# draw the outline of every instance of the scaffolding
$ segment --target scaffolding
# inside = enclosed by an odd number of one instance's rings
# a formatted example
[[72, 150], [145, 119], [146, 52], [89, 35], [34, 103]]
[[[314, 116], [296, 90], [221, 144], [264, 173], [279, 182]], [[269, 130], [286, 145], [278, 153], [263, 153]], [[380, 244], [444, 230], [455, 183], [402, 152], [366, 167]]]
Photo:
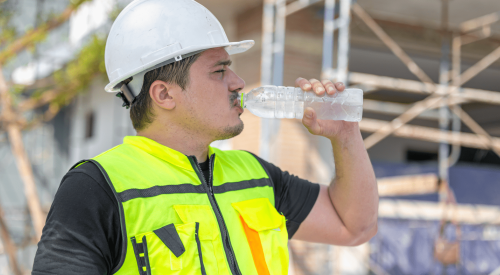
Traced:
[[[322, 64], [321, 78], [344, 82], [349, 85], [363, 85], [371, 90], [384, 89], [407, 93], [427, 94], [426, 98], [405, 109], [401, 104], [369, 100], [367, 110], [400, 115], [391, 121], [364, 119], [360, 122], [361, 131], [374, 132], [364, 140], [367, 150], [391, 135], [440, 143], [439, 156], [440, 180], [447, 180], [446, 169], [457, 161], [462, 146], [491, 150], [500, 156], [500, 138], [491, 136], [461, 108], [461, 103], [476, 102], [500, 105], [500, 92], [461, 87], [500, 58], [500, 46], [461, 74], [461, 46], [492, 36], [491, 25], [500, 20], [500, 11], [461, 23], [459, 32], [452, 33], [448, 26], [448, 0], [442, 0], [441, 30], [442, 34], [442, 56], [440, 64], [439, 83], [435, 83], [412, 59], [377, 23], [360, 5], [349, 0], [339, 0], [339, 17], [334, 19], [335, 0], [325, 0]], [[410, 80], [348, 71], [349, 49], [349, 26], [351, 19], [351, 12], [363, 21], [373, 32], [406, 66], [420, 81]], [[264, 4], [262, 44], [261, 85], [283, 85], [283, 69], [286, 17], [319, 1], [315, 0], [300, 0], [287, 4], [285, 0], [265, 0]], [[433, 109], [439, 109], [438, 117], [440, 129], [410, 125], [406, 124], [424, 112]], [[260, 153], [269, 160], [269, 144], [277, 127], [271, 127], [269, 120], [263, 120], [262, 125]], [[461, 121], [475, 133], [460, 132]], [[333, 54], [336, 54], [337, 68], [333, 67]], [[448, 145], [454, 145], [449, 158]], [[334, 53], [335, 37], [337, 37], [337, 51]], [[450, 44], [452, 44], [451, 57], [450, 62]], [[448, 128], [451, 120], [452, 128]]]
[[[497, 92], [461, 87], [500, 58], [500, 46], [464, 72], [460, 74], [461, 46], [492, 36], [491, 25], [500, 20], [500, 11], [461, 23], [459, 32], [453, 34], [452, 43], [452, 64], [451, 68], [449, 56], [450, 48], [450, 30], [448, 30], [448, 0], [441, 0], [443, 4], [442, 19], [442, 53], [439, 83], [435, 83], [412, 59], [373, 19], [360, 5], [349, 0], [340, 0], [340, 13], [338, 18], [334, 20], [335, 0], [325, 0], [322, 78], [353, 84], [361, 84], [372, 89], [385, 89], [408, 93], [416, 93], [428, 95], [425, 99], [417, 102], [395, 119], [389, 122], [371, 119], [360, 122], [361, 130], [374, 133], [365, 139], [366, 148], [369, 149], [382, 140], [392, 134], [408, 138], [419, 139], [458, 146], [462, 145], [476, 148], [490, 149], [500, 156], [500, 138], [492, 137], [459, 106], [464, 103], [476, 102], [500, 105], [500, 94]], [[384, 44], [395, 54], [420, 81], [403, 79], [353, 72], [348, 71], [349, 45], [349, 27], [351, 11], [363, 21]], [[264, 7], [262, 45], [261, 84], [283, 85], [283, 60], [285, 40], [285, 29], [286, 17], [319, 1], [311, 0], [298, 0], [289, 4], [282, 0], [265, 0]], [[406, 124], [427, 110], [439, 108], [441, 130], [426, 127], [418, 128]], [[401, 108], [396, 104], [369, 100], [369, 109], [387, 113], [399, 113]], [[451, 117], [455, 121], [460, 120], [472, 130], [474, 134], [460, 133], [459, 124], [453, 122], [454, 126], [450, 132], [447, 125]], [[338, 29], [337, 67], [333, 69], [334, 37]], [[269, 130], [265, 122], [262, 126], [264, 146], [269, 143], [265, 133]], [[451, 164], [456, 161], [457, 156], [453, 154], [452, 162], [446, 157], [440, 158], [440, 163]], [[429, 134], [427, 138], [410, 132], [419, 132], [414, 130], [422, 130]], [[440, 150], [440, 155], [448, 155], [446, 151]], [[451, 69], [451, 80], [448, 76]]]
[[[442, 202], [454, 200], [453, 191], [442, 187], [448, 185], [448, 169], [459, 160], [461, 146], [491, 150], [500, 156], [500, 138], [492, 136], [462, 109], [461, 104], [475, 102], [500, 105], [500, 93], [492, 91], [461, 87], [500, 58], [500, 46], [465, 71], [461, 70], [461, 47], [492, 36], [491, 26], [500, 20], [500, 12], [493, 13], [461, 23], [458, 30], [449, 30], [449, 0], [441, 0], [441, 55], [439, 73], [439, 82], [435, 83], [417, 64], [358, 3], [347, 0], [324, 0], [324, 10], [322, 65], [321, 78], [343, 82], [347, 84], [360, 86], [367, 92], [382, 89], [400, 92], [427, 95], [424, 99], [416, 102], [409, 107], [404, 104], [365, 99], [364, 110], [398, 116], [391, 121], [365, 118], [359, 123], [361, 131], [373, 133], [364, 139], [365, 147], [369, 149], [384, 139], [392, 135], [417, 140], [439, 143], [438, 159], [439, 175], [417, 175], [391, 181], [380, 182], [389, 194], [402, 194], [440, 193]], [[284, 60], [286, 25], [287, 16], [321, 1], [317, 0], [297, 0], [287, 4], [287, 0], [264, 0], [262, 30], [261, 85], [283, 85]], [[359, 18], [407, 68], [419, 81], [349, 71], [348, 67], [349, 59], [350, 37], [349, 28], [352, 14]], [[264, 159], [273, 160], [270, 147], [277, 134], [278, 122], [262, 118], [261, 125], [260, 154]], [[439, 120], [439, 129], [413, 125], [407, 123], [420, 116]], [[322, 270], [320, 274], [339, 274], [338, 268], [327, 262], [326, 270]], [[377, 275], [387, 273], [373, 263], [369, 263], [367, 268]], [[330, 246], [323, 253], [328, 255], [327, 259], [339, 259]], [[306, 274], [310, 272], [299, 257], [296, 265]], [[462, 121], [473, 133], [462, 132], [461, 125]], [[442, 221], [452, 219], [444, 213]], [[338, 5], [339, 15], [335, 18], [336, 5]], [[292, 251], [291, 255], [297, 257], [297, 251]], [[333, 59], [337, 60], [335, 68]], [[489, 220], [492, 224], [497, 221]]]

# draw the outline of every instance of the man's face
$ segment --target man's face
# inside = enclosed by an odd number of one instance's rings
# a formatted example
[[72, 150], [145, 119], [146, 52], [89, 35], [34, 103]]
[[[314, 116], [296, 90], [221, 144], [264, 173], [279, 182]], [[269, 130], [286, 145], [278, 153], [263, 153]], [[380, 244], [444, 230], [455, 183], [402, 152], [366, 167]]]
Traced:
[[229, 67], [231, 63], [228, 53], [222, 48], [216, 48], [207, 50], [201, 54], [197, 60], [192, 65], [190, 69], [190, 82], [183, 94], [182, 101], [182, 108], [184, 112], [184, 119], [183, 124], [202, 135], [206, 135], [213, 140], [227, 139], [240, 134], [243, 129], [243, 123], [239, 117], [243, 111], [237, 100], [238, 92], [243, 89], [245, 84], [243, 80], [232, 71]]

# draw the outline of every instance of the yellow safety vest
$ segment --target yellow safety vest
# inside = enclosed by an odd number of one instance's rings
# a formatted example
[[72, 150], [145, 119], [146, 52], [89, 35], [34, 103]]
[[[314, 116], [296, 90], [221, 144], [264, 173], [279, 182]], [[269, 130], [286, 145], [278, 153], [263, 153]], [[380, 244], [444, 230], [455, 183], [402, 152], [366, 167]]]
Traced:
[[75, 167], [85, 162], [92, 162], [98, 166], [116, 196], [120, 211], [121, 227], [123, 238], [123, 250], [120, 263], [112, 273], [125, 274], [156, 275], [160, 274], [245, 275], [284, 275], [288, 273], [288, 239], [285, 217], [278, 213], [274, 205], [274, 191], [272, 181], [258, 160], [248, 152], [240, 151], [223, 151], [209, 147], [210, 179], [205, 180], [195, 158], [183, 154], [144, 137], [130, 136], [124, 138], [124, 143], [109, 150], [92, 159], [79, 162]]

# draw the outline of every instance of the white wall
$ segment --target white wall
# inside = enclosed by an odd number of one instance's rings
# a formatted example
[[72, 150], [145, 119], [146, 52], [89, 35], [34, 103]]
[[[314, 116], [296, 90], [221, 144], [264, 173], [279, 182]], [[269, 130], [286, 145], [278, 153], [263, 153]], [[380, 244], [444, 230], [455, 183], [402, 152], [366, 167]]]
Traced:
[[[135, 135], [135, 131], [132, 126], [129, 116], [129, 111], [121, 106], [122, 102], [119, 98], [116, 98], [114, 93], [108, 93], [104, 91], [104, 86], [107, 84], [102, 81], [96, 81], [91, 86], [88, 92], [79, 96], [76, 101], [72, 118], [73, 124], [71, 128], [70, 139], [70, 159], [71, 165], [82, 159], [91, 158], [121, 143], [124, 136], [129, 135]], [[87, 116], [90, 112], [94, 112], [94, 123], [93, 136], [87, 139], [85, 136], [86, 120]]]

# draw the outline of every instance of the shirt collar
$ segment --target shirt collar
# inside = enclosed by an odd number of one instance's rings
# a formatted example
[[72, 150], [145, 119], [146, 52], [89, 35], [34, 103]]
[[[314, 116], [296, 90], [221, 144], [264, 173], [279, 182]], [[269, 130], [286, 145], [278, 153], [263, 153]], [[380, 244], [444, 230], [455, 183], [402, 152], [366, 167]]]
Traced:
[[[163, 145], [151, 139], [141, 136], [125, 136], [123, 143], [136, 147], [156, 157], [166, 161], [172, 164], [187, 170], [193, 171], [193, 168], [187, 156], [180, 152]], [[209, 156], [213, 155], [215, 152], [213, 148], [209, 145]]]

